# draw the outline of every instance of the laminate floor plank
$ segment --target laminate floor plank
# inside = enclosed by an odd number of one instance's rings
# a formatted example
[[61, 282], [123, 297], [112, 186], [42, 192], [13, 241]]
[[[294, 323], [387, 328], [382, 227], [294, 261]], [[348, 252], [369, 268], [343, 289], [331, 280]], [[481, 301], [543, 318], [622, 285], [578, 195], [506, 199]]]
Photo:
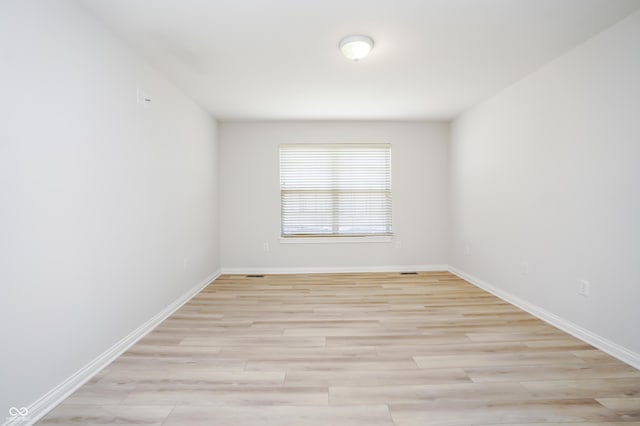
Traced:
[[412, 276], [393, 273], [268, 275], [258, 278], [236, 275], [221, 276], [45, 416], [38, 424], [77, 425], [144, 424], [168, 426], [212, 425], [371, 426], [442, 425], [575, 425], [640, 425], [640, 371], [633, 368], [447, 272], [421, 272]]
[[522, 352], [514, 353], [493, 353], [471, 354], [456, 355], [452, 354], [446, 355], [414, 356], [414, 359], [420, 368], [467, 367], [496, 366], [494, 367], [517, 365], [565, 364], [574, 365], [586, 365], [585, 361], [579, 357], [569, 352], [538, 352], [534, 353]]
[[379, 426], [394, 426], [387, 405], [372, 406], [367, 405], [354, 407], [340, 406], [264, 406], [209, 407], [177, 406], [164, 422], [163, 426], [261, 426], [323, 426], [356, 425]]
[[[240, 371], [220, 370], [204, 368], [205, 369], [177, 369], [169, 371], [159, 369], [155, 370], [146, 370], [140, 374], [132, 375], [130, 370], [112, 370], [98, 381], [91, 389], [105, 391], [111, 394], [116, 393], [109, 388], [109, 384], [132, 387], [126, 392], [121, 392], [119, 396], [123, 397], [135, 390], [154, 390], [154, 385], [164, 389], [168, 387], [179, 388], [194, 386], [206, 387], [259, 385], [278, 386], [283, 384], [285, 376], [285, 371]], [[74, 398], [78, 394], [82, 394], [87, 386], [84, 386], [70, 398]]]
[[405, 404], [418, 404], [436, 401], [488, 401], [499, 401], [512, 400], [525, 401], [529, 399], [529, 393], [518, 383], [490, 383], [486, 384], [468, 383], [457, 383], [453, 384], [419, 385], [402, 385], [329, 387], [329, 398], [330, 404], [341, 405], [355, 405], [369, 403], [377, 404], [384, 403], [392, 405]]
[[[373, 357], [378, 355], [378, 351], [376, 347], [372, 346], [358, 346], [352, 347], [348, 346], [318, 347], [267, 346], [253, 347], [250, 352], [244, 346], [229, 346], [221, 349], [219, 356], [224, 357], [248, 357], [248, 361], [263, 360], [282, 360], [286, 358], [316, 358], [320, 357], [325, 358], [341, 357], [345, 358], [364, 357]], [[406, 356], [405, 353], [400, 355]], [[388, 357], [393, 357], [393, 354]]]
[[495, 382], [526, 381], [535, 378], [542, 380], [567, 379], [577, 380], [604, 379], [635, 378], [640, 380], [640, 371], [621, 363], [619, 364], [589, 365], [563, 364], [492, 367], [473, 367], [464, 369], [474, 382]]
[[568, 422], [581, 422], [599, 425], [603, 422], [611, 422], [622, 421], [621, 416], [592, 399], [581, 399], [577, 400], [537, 400], [529, 401], [499, 400], [489, 401], [468, 400], [464, 401], [456, 400], [448, 401], [422, 402], [418, 404], [399, 404], [390, 406], [391, 414], [396, 426], [416, 426], [435, 425], [442, 426], [483, 425], [487, 424], [516, 425], [540, 422], [548, 424], [562, 424]]
[[136, 426], [140, 425], [151, 426], [161, 426], [174, 408], [172, 405], [168, 406], [155, 405], [151, 406], [102, 405], [98, 404], [92, 405], [75, 405], [72, 403], [64, 403], [51, 411], [40, 423], [44, 424], [65, 425], [94, 426], [115, 425]]
[[532, 381], [525, 381], [521, 382], [522, 386], [530, 392], [532, 398], [547, 398], [570, 399], [593, 398], [597, 399], [604, 398], [628, 398], [631, 402], [635, 398], [640, 398], [639, 378], [634, 377], [628, 378], [618, 378], [614, 380], [589, 379], [581, 380], [562, 380]]
[[365, 370], [417, 370], [418, 367], [413, 359], [409, 357], [397, 358], [386, 358], [376, 356], [372, 357], [321, 357], [289, 358], [261, 360], [252, 360], [247, 363], [246, 369], [249, 371], [253, 370], [268, 371], [276, 370], [295, 371], [342, 371]]
[[170, 383], [165, 385], [158, 385], [152, 389], [137, 389], [128, 393], [126, 398], [122, 400], [122, 405], [231, 405], [278, 405], [293, 406], [328, 405], [328, 388], [269, 386], [223, 386], [209, 387], [200, 385], [184, 387], [179, 387]]
[[461, 369], [436, 369], [432, 370], [358, 370], [336, 371], [287, 371], [285, 380], [285, 384], [289, 386], [308, 386], [311, 382], [321, 386], [333, 387], [338, 386], [357, 386], [361, 387], [389, 385], [408, 385], [431, 384], [462, 383], [470, 383], [471, 381], [467, 374]]

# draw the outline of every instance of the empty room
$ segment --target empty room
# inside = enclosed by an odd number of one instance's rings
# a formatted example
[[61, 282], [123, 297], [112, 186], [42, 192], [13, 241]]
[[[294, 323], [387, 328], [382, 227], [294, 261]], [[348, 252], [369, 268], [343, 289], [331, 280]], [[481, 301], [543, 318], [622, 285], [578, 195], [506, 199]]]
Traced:
[[4, 426], [45, 425], [388, 425], [640, 425], [640, 0], [405, 0], [366, 2], [362, 0], [0, 0], [0, 424]]

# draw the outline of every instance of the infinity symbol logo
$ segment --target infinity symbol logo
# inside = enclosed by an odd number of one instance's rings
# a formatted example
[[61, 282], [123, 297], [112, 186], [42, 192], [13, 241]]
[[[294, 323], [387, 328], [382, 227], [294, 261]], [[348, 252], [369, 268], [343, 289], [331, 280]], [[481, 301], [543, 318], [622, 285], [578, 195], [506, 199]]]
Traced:
[[27, 416], [29, 411], [26, 407], [20, 407], [22, 408], [15, 407], [11, 407], [9, 410], [9, 415], [13, 417], [21, 416], [22, 417]]

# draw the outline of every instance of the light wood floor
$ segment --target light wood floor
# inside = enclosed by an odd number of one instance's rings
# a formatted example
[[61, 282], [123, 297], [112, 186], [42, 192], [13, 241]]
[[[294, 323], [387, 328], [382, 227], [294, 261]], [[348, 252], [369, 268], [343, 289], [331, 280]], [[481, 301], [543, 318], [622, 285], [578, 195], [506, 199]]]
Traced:
[[640, 372], [450, 274], [442, 272], [413, 275], [376, 274], [273, 275], [262, 278], [223, 275], [44, 418], [41, 424], [72, 424], [235, 425], [464, 425], [611, 424], [640, 425]]

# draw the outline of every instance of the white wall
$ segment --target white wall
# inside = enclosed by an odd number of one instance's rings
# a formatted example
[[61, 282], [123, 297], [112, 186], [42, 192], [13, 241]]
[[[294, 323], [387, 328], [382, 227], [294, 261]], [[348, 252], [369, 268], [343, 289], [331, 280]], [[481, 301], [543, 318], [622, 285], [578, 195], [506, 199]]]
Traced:
[[[404, 122], [226, 122], [220, 124], [221, 218], [222, 265], [224, 270], [240, 272], [286, 270], [314, 271], [333, 270], [363, 270], [442, 265], [446, 264], [449, 233], [447, 183], [448, 176], [447, 157], [448, 124], [443, 123]], [[392, 147], [393, 224], [396, 243], [371, 243], [285, 244], [280, 242], [280, 209], [278, 147], [280, 143], [308, 143], [371, 142], [390, 142]], [[269, 244], [270, 251], [263, 251], [264, 242]]]
[[[0, 284], [0, 424], [11, 406], [28, 406], [164, 308], [219, 268], [217, 193], [217, 132], [215, 120], [142, 62], [97, 22], [68, 0], [4, 0], [0, 5]], [[136, 104], [136, 87], [144, 88], [153, 100], [148, 109]]]
[[[452, 230], [451, 265], [474, 277], [595, 334], [600, 340], [633, 352], [626, 358], [640, 365], [640, 280], [638, 272], [640, 255], [640, 13], [636, 13], [458, 118], [452, 125], [451, 170]], [[578, 295], [579, 279], [591, 282], [590, 297]]]

